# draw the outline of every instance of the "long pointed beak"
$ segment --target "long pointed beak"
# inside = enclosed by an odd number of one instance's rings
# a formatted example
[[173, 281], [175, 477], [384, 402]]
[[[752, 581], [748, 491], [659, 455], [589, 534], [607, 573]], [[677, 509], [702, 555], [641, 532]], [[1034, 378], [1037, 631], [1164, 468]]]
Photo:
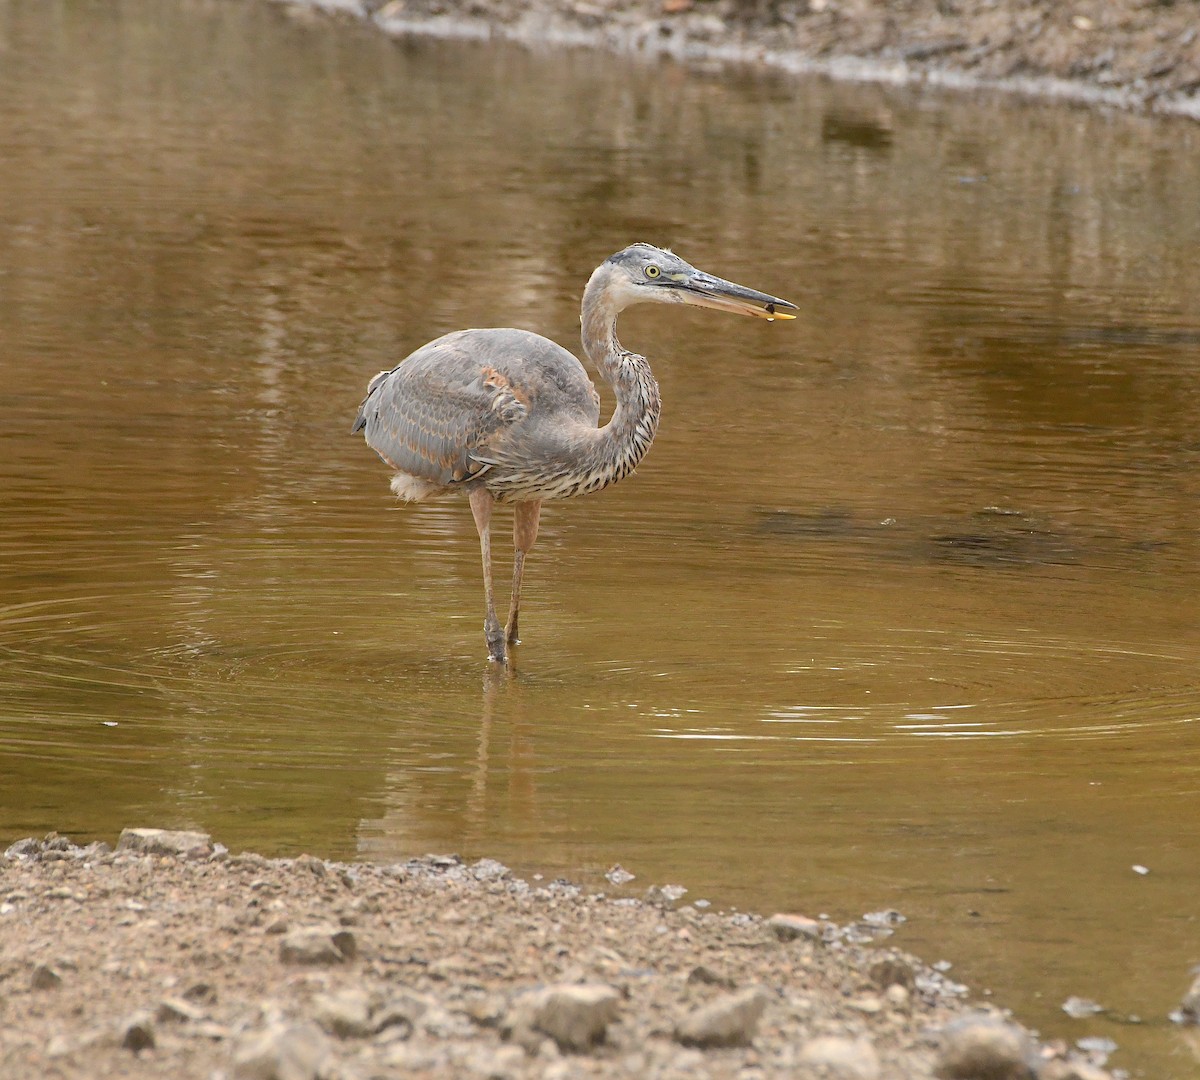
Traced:
[[760, 318], [788, 320], [796, 318], [797, 306], [783, 299], [695, 270], [679, 280], [663, 282], [678, 290], [677, 294], [684, 303]]

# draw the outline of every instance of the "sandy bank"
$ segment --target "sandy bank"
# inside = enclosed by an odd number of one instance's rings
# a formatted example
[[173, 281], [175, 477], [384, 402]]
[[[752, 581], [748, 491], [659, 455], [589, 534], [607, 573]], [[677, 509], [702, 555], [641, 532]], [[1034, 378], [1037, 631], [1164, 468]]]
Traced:
[[1063, 1047], [1044, 1046], [992, 1008], [972, 1005], [964, 989], [907, 954], [869, 942], [867, 927], [702, 911], [658, 895], [643, 899], [588, 895], [569, 883], [527, 883], [490, 859], [467, 865], [453, 857], [428, 857], [390, 866], [228, 854], [202, 834], [127, 830], [115, 852], [102, 843], [81, 848], [58, 836], [17, 842], [0, 860], [0, 1074], [8, 1079], [144, 1077], [366, 1080], [377, 1076], [722, 1078], [829, 1077], [857, 1080], [990, 1076], [1052, 1080], [1102, 1080], [1109, 1075]]

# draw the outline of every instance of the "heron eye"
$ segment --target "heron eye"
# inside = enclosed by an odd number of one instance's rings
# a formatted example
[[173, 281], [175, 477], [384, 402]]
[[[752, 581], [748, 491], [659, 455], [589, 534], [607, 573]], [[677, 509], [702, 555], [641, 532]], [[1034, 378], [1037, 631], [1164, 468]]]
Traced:
[[655, 265], [650, 265], [645, 268], [645, 276], [652, 279], [660, 277], [661, 271], [659, 267]]

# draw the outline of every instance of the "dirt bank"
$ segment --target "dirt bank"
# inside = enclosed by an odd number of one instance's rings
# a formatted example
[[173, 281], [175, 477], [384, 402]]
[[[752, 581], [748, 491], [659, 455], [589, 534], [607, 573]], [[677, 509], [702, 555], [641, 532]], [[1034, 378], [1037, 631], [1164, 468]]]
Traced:
[[740, 61], [845, 78], [902, 83], [922, 83], [958, 89], [990, 89], [1200, 118], [1200, 28], [1195, 3], [1166, 0], [936, 0], [468, 0], [281, 0], [294, 10], [320, 8], [372, 18], [386, 33], [484, 37], [494, 35], [530, 42], [567, 42], [694, 58]]
[[1042, 1046], [994, 1010], [971, 1006], [962, 988], [903, 952], [862, 943], [871, 932], [794, 917], [774, 919], [706, 912], [659, 896], [649, 900], [586, 895], [569, 883], [523, 883], [496, 862], [433, 857], [387, 866], [229, 854], [201, 834], [127, 830], [115, 852], [98, 843], [82, 849], [57, 836], [18, 842], [0, 860], [0, 1075], [9, 1080], [136, 1077], [367, 1080], [374, 1077], [705, 1078], [835, 1077], [850, 1080], [993, 1076], [1053, 1080], [1103, 1080], [1108, 1074], [1059, 1047]]

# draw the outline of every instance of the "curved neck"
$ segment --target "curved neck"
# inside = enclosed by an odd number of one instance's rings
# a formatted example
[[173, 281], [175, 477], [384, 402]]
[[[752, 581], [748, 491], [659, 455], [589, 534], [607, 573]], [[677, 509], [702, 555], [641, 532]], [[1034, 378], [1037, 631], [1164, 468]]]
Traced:
[[581, 318], [582, 350], [614, 390], [616, 407], [608, 423], [597, 430], [590, 455], [593, 481], [584, 490], [595, 490], [618, 480], [632, 472], [649, 448], [657, 430], [661, 411], [661, 399], [658, 385], [645, 358], [623, 349], [616, 336], [616, 320], [625, 303], [614, 285], [609, 266], [604, 264], [594, 272], [584, 293]]

